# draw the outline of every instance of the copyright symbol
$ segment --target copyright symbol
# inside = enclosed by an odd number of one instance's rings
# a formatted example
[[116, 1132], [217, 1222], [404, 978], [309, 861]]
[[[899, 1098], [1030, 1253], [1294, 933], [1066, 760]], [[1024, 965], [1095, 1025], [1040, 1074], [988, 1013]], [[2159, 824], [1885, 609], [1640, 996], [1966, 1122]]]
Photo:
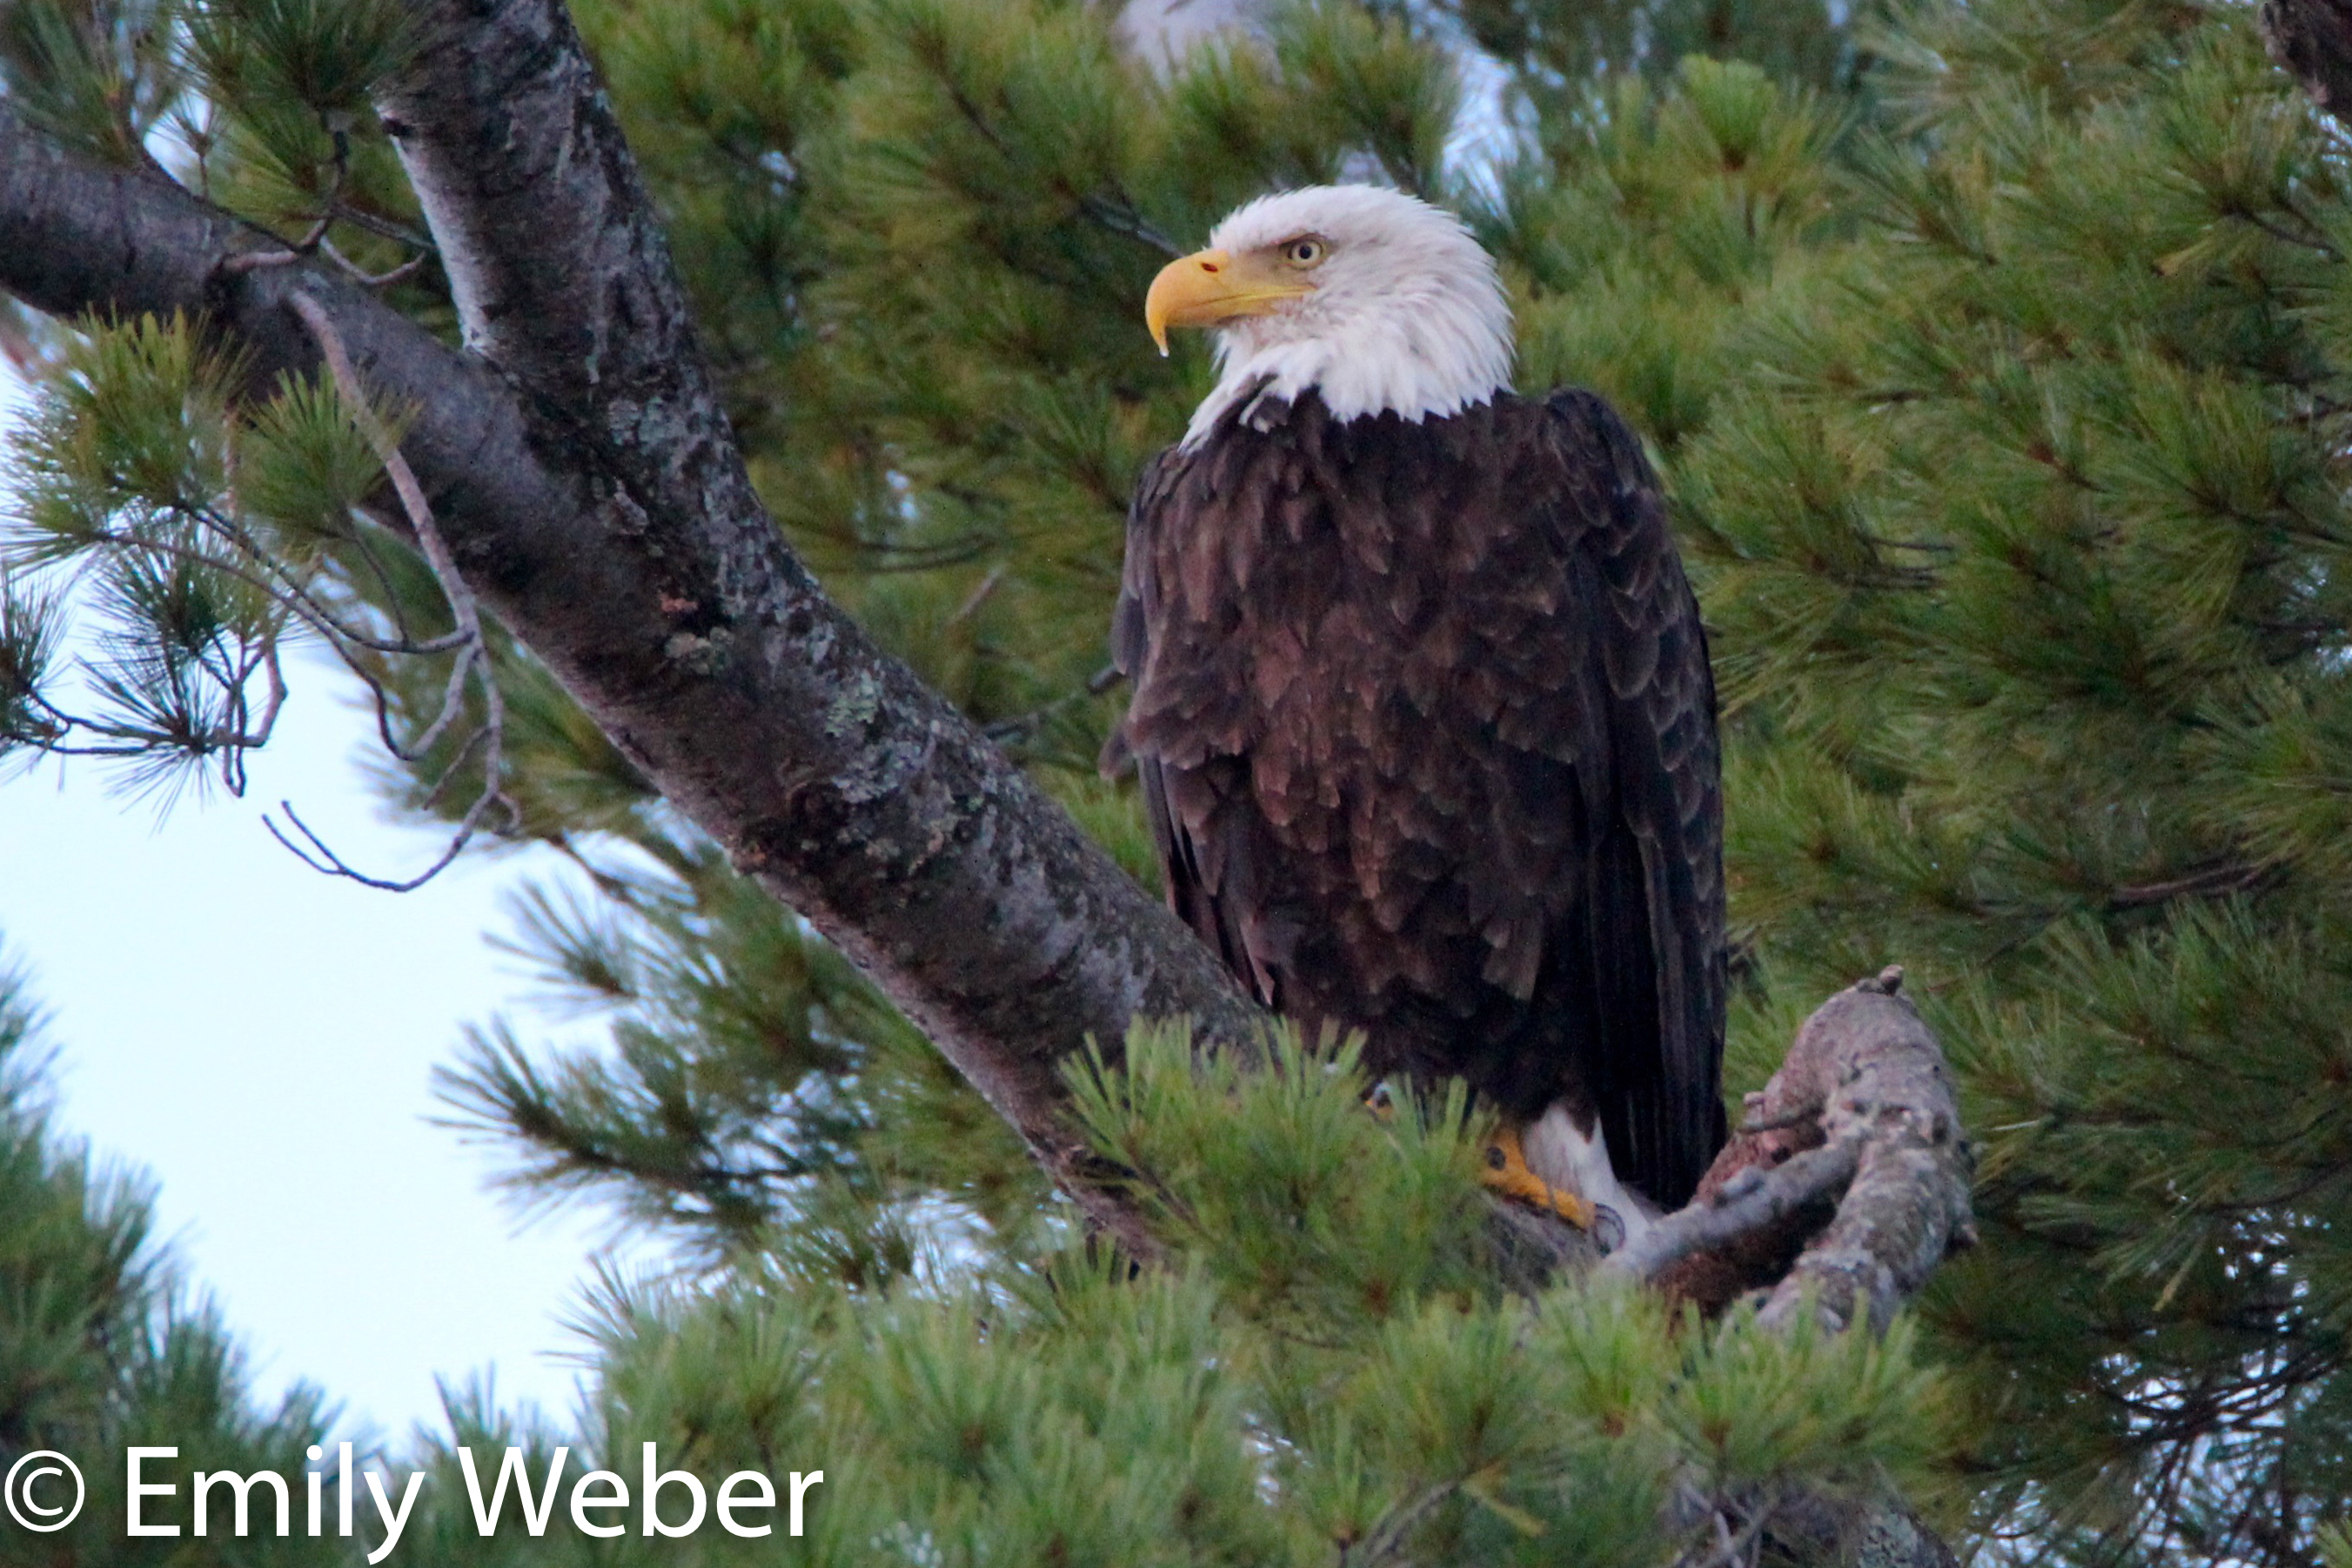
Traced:
[[[49, 1449], [26, 1453], [12, 1465], [0, 1487], [0, 1500], [4, 1500], [9, 1516], [23, 1529], [37, 1532], [52, 1532], [65, 1528], [80, 1513], [86, 1498], [85, 1483], [76, 1464], [63, 1454]], [[53, 1495], [62, 1489], [63, 1478], [70, 1478], [73, 1492], [69, 1507], [43, 1502], [36, 1493], [37, 1484], [47, 1482], [41, 1489]]]

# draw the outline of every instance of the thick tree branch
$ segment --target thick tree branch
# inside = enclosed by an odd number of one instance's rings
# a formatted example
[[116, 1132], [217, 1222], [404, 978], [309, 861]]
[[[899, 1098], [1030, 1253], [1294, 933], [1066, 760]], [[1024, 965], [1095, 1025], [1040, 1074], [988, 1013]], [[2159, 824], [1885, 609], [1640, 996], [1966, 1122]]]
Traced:
[[[1715, 1162], [1691, 1204], [1636, 1238], [1601, 1267], [1656, 1284], [1714, 1312], [1750, 1289], [1769, 1290], [1759, 1321], [1790, 1326], [1806, 1316], [1835, 1331], [1863, 1321], [1877, 1332], [1915, 1296], [1948, 1251], [1975, 1241], [1970, 1198], [1974, 1163], [1939, 1046], [1900, 989], [1903, 971], [1892, 967], [1831, 997], [1803, 1025], [1784, 1063], [1761, 1093], [1748, 1096], [1748, 1121]], [[1772, 1558], [1801, 1563], [1846, 1563], [1860, 1568], [1956, 1568], [1956, 1554], [1897, 1498], [1803, 1491], [1747, 1500]]]
[[[0, 106], [0, 287], [53, 315], [190, 312], [240, 348], [257, 382], [316, 368], [319, 351], [289, 303], [297, 291], [319, 302], [381, 403], [413, 410], [403, 445], [466, 581], [677, 807], [858, 963], [958, 1066], [1080, 1202], [1131, 1246], [1149, 1247], [1138, 1222], [1082, 1174], [1084, 1152], [1060, 1123], [1056, 1062], [1091, 1036], [1115, 1047], [1135, 1015], [1191, 1015], [1210, 1039], [1251, 1039], [1260, 1017], [1211, 956], [958, 712], [879, 649], [815, 587], [755, 498], [699, 356], [650, 205], [560, 5], [439, 6], [442, 31], [396, 108], [476, 344], [501, 358], [455, 352], [357, 286], [310, 264], [237, 269], [231, 258], [280, 244], [147, 171], [112, 167], [65, 150]], [[462, 147], [479, 161], [462, 174], [449, 163]]]
[[1831, 999], [1808, 1020], [1783, 1067], [1768, 1084], [1761, 1104], [1768, 1121], [1804, 1110], [1817, 1113], [1828, 1146], [1853, 1146], [1857, 1166], [1829, 1226], [1808, 1242], [1796, 1265], [1780, 1278], [1760, 1316], [1768, 1325], [1811, 1310], [1829, 1328], [1843, 1329], [1864, 1317], [1876, 1331], [1917, 1294], [1948, 1252], [1976, 1243], [1971, 1197], [1976, 1156], [1963, 1131], [1952, 1084], [1935, 1038], [1908, 1001], [1897, 994], [1902, 971], [1892, 969]]
[[1719, 1155], [1690, 1206], [1664, 1219], [1610, 1258], [1605, 1268], [1660, 1284], [1713, 1311], [1747, 1289], [1769, 1289], [1763, 1320], [1782, 1322], [1811, 1307], [1828, 1327], [1844, 1328], [1864, 1311], [1874, 1331], [1914, 1297], [1949, 1250], [1974, 1243], [1970, 1193], [1975, 1163], [1939, 1047], [1900, 989], [1902, 970], [1893, 967], [1830, 998], [1804, 1024], [1783, 1065], [1760, 1094], [1748, 1096], [1748, 1122]]
[[1743, 1165], [1734, 1177], [1640, 1235], [1608, 1260], [1612, 1270], [1649, 1281], [1694, 1258], [1710, 1257], [1765, 1232], [1781, 1230], [1817, 1205], [1832, 1204], [1852, 1180], [1858, 1164], [1859, 1146], [1848, 1138], [1805, 1150], [1777, 1167]]

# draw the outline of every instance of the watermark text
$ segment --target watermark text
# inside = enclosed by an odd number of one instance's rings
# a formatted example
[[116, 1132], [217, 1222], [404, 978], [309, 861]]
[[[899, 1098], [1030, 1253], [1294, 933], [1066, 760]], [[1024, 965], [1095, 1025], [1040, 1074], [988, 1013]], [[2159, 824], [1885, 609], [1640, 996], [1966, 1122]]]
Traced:
[[[636, 1531], [648, 1537], [684, 1538], [713, 1521], [729, 1534], [747, 1538], [771, 1537], [781, 1524], [792, 1538], [803, 1535], [810, 1490], [824, 1482], [824, 1470], [793, 1471], [784, 1489], [761, 1471], [743, 1470], [726, 1477], [712, 1493], [694, 1473], [661, 1469], [656, 1443], [643, 1443], [636, 1487], [616, 1470], [583, 1469], [564, 1485], [572, 1450], [557, 1446], [534, 1478], [530, 1456], [520, 1447], [505, 1447], [488, 1480], [470, 1446], [456, 1449], [474, 1527], [485, 1538], [499, 1531], [512, 1497], [515, 1521], [531, 1537], [541, 1537], [558, 1517], [559, 1498], [571, 1528], [585, 1535], [608, 1538]], [[295, 1533], [297, 1489], [279, 1472], [193, 1471], [184, 1484], [165, 1478], [176, 1447], [132, 1447], [126, 1451], [125, 1533], [132, 1538]], [[391, 1556], [406, 1530], [429, 1473], [412, 1469], [394, 1495], [390, 1471], [355, 1466], [352, 1443], [337, 1445], [330, 1500], [325, 1450], [314, 1445], [307, 1452], [314, 1467], [300, 1473], [301, 1534], [351, 1537], [360, 1532], [362, 1498], [373, 1514], [366, 1534], [377, 1542], [365, 1562], [378, 1565]], [[26, 1456], [62, 1462], [41, 1472], [55, 1481], [70, 1473], [73, 1509], [79, 1510], [80, 1477], [60, 1455]], [[44, 1521], [64, 1512], [64, 1497], [47, 1500], [46, 1492], [34, 1515]], [[60, 1523], [30, 1522], [26, 1529], [58, 1529]]]

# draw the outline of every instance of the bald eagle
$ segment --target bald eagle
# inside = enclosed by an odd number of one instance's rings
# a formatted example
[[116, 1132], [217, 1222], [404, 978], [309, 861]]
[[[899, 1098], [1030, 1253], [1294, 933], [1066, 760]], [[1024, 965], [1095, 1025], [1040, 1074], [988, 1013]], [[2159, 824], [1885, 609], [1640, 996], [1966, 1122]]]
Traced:
[[1459, 1076], [1502, 1116], [1489, 1181], [1591, 1225], [1604, 1207], [1624, 1226], [1686, 1201], [1727, 1132], [1720, 1091], [1725, 976], [1719, 773], [1714, 692], [1700, 616], [1671, 540], [1659, 487], [1635, 437], [1599, 396], [1571, 389], [1525, 401], [1511, 392], [1512, 318], [1494, 262], [1458, 218], [1398, 191], [1343, 185], [1294, 190], [1244, 205], [1151, 284], [1145, 315], [1163, 353], [1171, 326], [1213, 329], [1221, 374], [1181, 439], [1147, 467], [1131, 507], [1112, 651], [1133, 692], [1105, 763], [1138, 772], [1173, 909], [1264, 1005], [1297, 1020], [1362, 1031], [1370, 1071], [1423, 1084]]

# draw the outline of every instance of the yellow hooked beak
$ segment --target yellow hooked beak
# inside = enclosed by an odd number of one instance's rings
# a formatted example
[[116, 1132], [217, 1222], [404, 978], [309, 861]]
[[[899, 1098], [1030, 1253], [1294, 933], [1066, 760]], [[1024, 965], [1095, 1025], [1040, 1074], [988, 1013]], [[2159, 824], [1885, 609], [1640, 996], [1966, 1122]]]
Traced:
[[1222, 250], [1210, 248], [1181, 258], [1163, 267], [1150, 288], [1146, 302], [1146, 325], [1163, 357], [1169, 353], [1167, 331], [1171, 327], [1209, 327], [1244, 317], [1265, 314], [1285, 300], [1311, 293], [1315, 287], [1268, 256], [1251, 254], [1237, 258]]

